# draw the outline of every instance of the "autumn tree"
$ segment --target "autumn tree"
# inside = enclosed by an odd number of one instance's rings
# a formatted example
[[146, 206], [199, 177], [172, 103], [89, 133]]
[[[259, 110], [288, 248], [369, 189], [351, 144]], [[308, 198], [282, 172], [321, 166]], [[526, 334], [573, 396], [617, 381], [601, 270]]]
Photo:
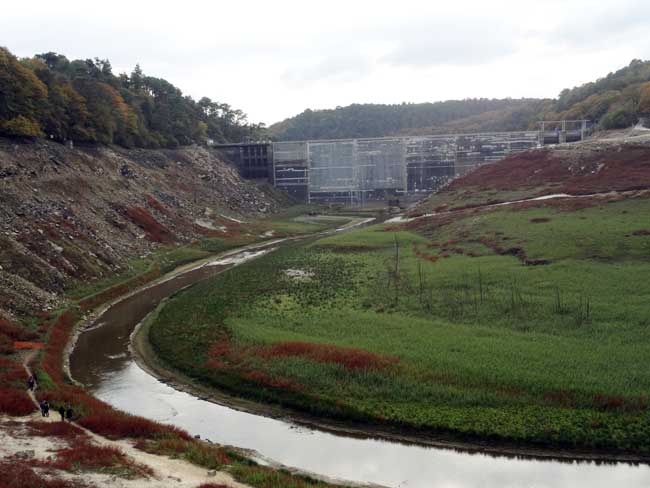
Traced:
[[14, 136], [37, 137], [43, 135], [40, 120], [43, 114], [43, 107], [47, 99], [47, 88], [30, 69], [22, 65], [14, 55], [4, 48], [0, 48], [0, 134]]

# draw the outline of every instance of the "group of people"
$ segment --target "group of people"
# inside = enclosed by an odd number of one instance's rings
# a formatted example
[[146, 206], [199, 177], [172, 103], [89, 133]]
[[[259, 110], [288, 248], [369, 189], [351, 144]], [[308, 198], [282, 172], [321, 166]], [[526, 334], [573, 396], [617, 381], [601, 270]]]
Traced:
[[[69, 406], [65, 407], [62, 405], [60, 405], [57, 410], [61, 417], [61, 421], [66, 421], [64, 420], [73, 421], [74, 419], [74, 413], [73, 409]], [[49, 417], [50, 407], [48, 400], [41, 400], [39, 403], [39, 407], [41, 411], [42, 417]], [[27, 381], [27, 386], [29, 391], [34, 391], [37, 385], [37, 379], [35, 374], [32, 374]]]

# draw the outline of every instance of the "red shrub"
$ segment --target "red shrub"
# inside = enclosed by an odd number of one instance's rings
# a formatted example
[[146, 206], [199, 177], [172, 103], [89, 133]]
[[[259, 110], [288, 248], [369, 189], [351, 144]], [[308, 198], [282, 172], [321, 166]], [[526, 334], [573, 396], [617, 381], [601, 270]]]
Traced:
[[165, 215], [169, 216], [169, 210], [161, 203], [155, 198], [151, 195], [147, 195], [146, 198], [147, 204], [152, 208]]
[[56, 478], [45, 478], [36, 473], [31, 467], [13, 460], [8, 462], [4, 460], [0, 462], [0, 472], [2, 475], [0, 478], [0, 488], [81, 488], [89, 486], [79, 481], [66, 481]]
[[0, 387], [0, 412], [11, 415], [20, 416], [28, 415], [34, 412], [36, 408], [33, 402], [25, 390], [14, 388], [8, 388]]
[[172, 433], [181, 438], [187, 440], [191, 439], [190, 435], [183, 431], [174, 427], [162, 425], [147, 419], [117, 412], [111, 409], [110, 411], [106, 410], [81, 417], [78, 423], [83, 426], [96, 433], [111, 438], [151, 438], [160, 437]]
[[34, 332], [28, 331], [9, 322], [1, 318], [0, 319], [0, 335], [3, 335], [15, 341], [30, 341], [35, 339], [39, 336]]
[[57, 451], [56, 459], [49, 464], [54, 468], [68, 471], [82, 469], [92, 470], [119, 465], [128, 464], [129, 462], [123, 452], [113, 447], [96, 446], [86, 441], [77, 443], [74, 447], [67, 448]]
[[63, 383], [62, 367], [63, 363], [63, 352], [68, 342], [73, 327], [78, 319], [78, 314], [70, 309], [58, 317], [56, 321], [52, 326], [42, 365], [47, 374], [57, 383]]
[[132, 222], [144, 231], [148, 238], [152, 241], [162, 243], [169, 243], [175, 241], [173, 234], [165, 227], [161, 224], [144, 208], [137, 206], [128, 207], [123, 210], [123, 214]]
[[79, 438], [86, 438], [87, 436], [83, 430], [68, 422], [32, 422], [25, 424], [28, 428], [27, 434], [31, 436], [46, 437], [56, 437], [69, 440], [73, 440]]
[[259, 348], [255, 353], [259, 356], [267, 358], [284, 357], [302, 357], [310, 359], [317, 362], [324, 363], [339, 364], [350, 370], [362, 370], [381, 369], [398, 362], [399, 358], [387, 357], [363, 350], [354, 348], [347, 348], [331, 345], [296, 341], [294, 342], [283, 342]]
[[43, 343], [31, 342], [17, 341], [13, 343], [13, 348], [17, 350], [24, 350], [41, 349], [45, 348]]
[[6, 359], [0, 359], [0, 412], [12, 415], [27, 415], [37, 410], [26, 390], [26, 385], [27, 375], [23, 367], [17, 362]]

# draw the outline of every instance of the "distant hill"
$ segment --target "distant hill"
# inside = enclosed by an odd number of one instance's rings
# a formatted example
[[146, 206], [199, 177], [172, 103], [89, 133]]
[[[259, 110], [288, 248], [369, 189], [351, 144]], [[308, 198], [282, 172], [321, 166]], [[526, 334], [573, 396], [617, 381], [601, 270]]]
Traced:
[[377, 137], [399, 133], [412, 129], [435, 127], [442, 131], [448, 124], [489, 113], [496, 114], [521, 112], [526, 114], [530, 106], [538, 106], [542, 101], [534, 99], [468, 99], [429, 103], [405, 103], [392, 105], [372, 104], [357, 104], [325, 110], [307, 110], [296, 116], [270, 126], [268, 130], [270, 136], [279, 140], [324, 139], [359, 137]]
[[612, 129], [629, 127], [637, 122], [640, 116], [650, 113], [650, 61], [633, 60], [629, 65], [598, 80], [570, 89], [563, 90], [557, 99], [469, 99], [430, 103], [389, 105], [369, 104], [357, 104], [326, 110], [306, 110], [300, 114], [270, 126], [268, 132], [271, 137], [277, 140], [322, 139], [469, 132], [523, 130], [536, 128], [536, 123], [541, 120], [589, 119], [600, 129]]

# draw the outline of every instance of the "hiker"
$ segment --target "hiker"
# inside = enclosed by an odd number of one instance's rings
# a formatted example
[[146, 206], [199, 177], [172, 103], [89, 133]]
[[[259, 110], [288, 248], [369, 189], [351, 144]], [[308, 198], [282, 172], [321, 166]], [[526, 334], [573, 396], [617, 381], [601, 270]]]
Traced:
[[46, 401], [48, 400], [42, 400], [40, 403], [40, 407], [42, 415], [42, 417], [49, 417], [49, 408], [50, 410], [49, 403]]
[[27, 381], [28, 390], [31, 391], [33, 391], [35, 387], [35, 380], [33, 376], [30, 376]]
[[60, 414], [62, 423], [64, 420], [65, 422], [65, 408], [62, 406], [64, 405], [60, 405], [58, 409], [58, 413]]
[[66, 419], [71, 422], [73, 421], [73, 411], [71, 407], [69, 405], [65, 412], [66, 416]]

